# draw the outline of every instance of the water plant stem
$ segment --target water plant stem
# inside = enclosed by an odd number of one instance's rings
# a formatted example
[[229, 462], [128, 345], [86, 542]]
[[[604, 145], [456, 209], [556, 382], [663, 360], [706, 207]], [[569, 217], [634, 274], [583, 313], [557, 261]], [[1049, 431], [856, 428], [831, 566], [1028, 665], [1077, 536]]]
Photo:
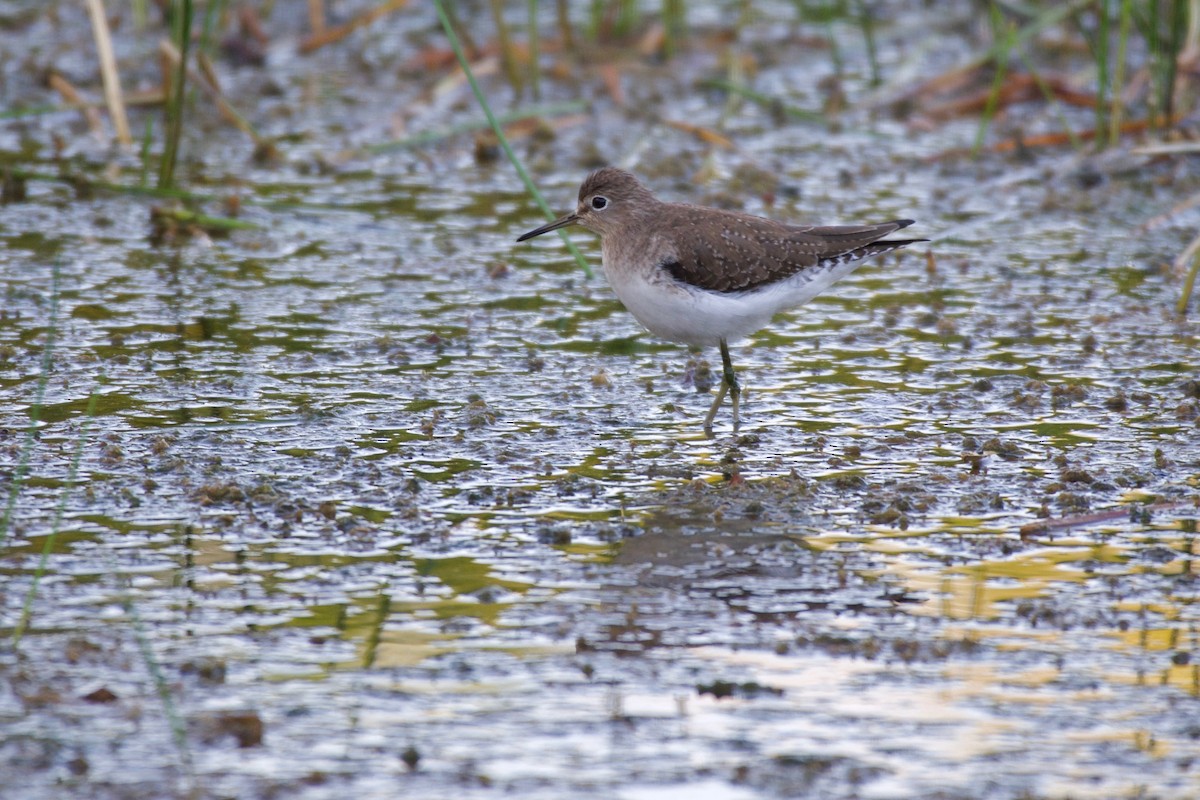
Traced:
[[[361, 152], [375, 154], [427, 145], [455, 136], [490, 127], [489, 123], [472, 121], [436, 130], [420, 132], [403, 138], [366, 146]], [[500, 115], [496, 118], [500, 125], [506, 125], [524, 120], [540, 117], [553, 117], [580, 113], [587, 110], [589, 104], [579, 100], [551, 104], [530, 106]]]
[[[547, 219], [554, 219], [555, 215], [517, 157], [484, 95], [467, 61], [460, 42], [448, 18], [442, 0], [434, 0], [437, 14], [457, 59], [467, 78], [474, 95], [507, 157], [514, 167], [526, 188]], [[565, 233], [560, 229], [559, 234], [569, 250], [586, 275], [591, 278], [594, 274], [583, 255]]]
[[977, 158], [982, 149], [987, 130], [995, 114], [1007, 72], [1008, 57], [1016, 40], [1016, 29], [1006, 25], [1003, 16], [994, 1], [989, 6], [993, 34], [998, 40], [998, 44], [1004, 45], [994, 56], [995, 71], [991, 88], [986, 105], [981, 115], [972, 149], [972, 156]]
[[1118, 142], [1123, 110], [1123, 91], [1128, 41], [1132, 19], [1132, 0], [1121, 0], [1117, 53], [1114, 67], [1116, 72], [1113, 78], [1111, 90], [1111, 108], [1109, 116], [1110, 126], [1108, 140], [1110, 144]]
[[1111, 90], [1111, 77], [1109, 38], [1110, 23], [1108, 9], [1109, 0], [1102, 0], [1096, 4], [1096, 13], [1098, 21], [1098, 27], [1093, 47], [1093, 52], [1096, 60], [1097, 80], [1097, 97], [1095, 105], [1095, 121], [1096, 141], [1099, 147], [1103, 148], [1107, 145], [1106, 138], [1108, 127], [1106, 118], [1108, 105], [1107, 98]]
[[540, 45], [538, 0], [527, 0], [529, 53], [530, 69], [529, 75], [533, 98], [536, 100], [540, 99]]
[[1186, 311], [1189, 302], [1197, 279], [1197, 274], [1200, 270], [1200, 237], [1196, 237], [1177, 261], [1177, 266], [1182, 265], [1190, 258], [1191, 266], [1185, 278], [1176, 310], [1178, 314], [1183, 315]]
[[166, 135], [162, 160], [160, 164], [158, 187], [164, 189], [172, 187], [183, 123], [183, 106], [187, 72], [186, 65], [191, 36], [192, 0], [173, 0], [172, 5], [172, 36], [175, 47], [180, 56], [175, 65], [165, 107], [165, 127]]
[[856, 10], [855, 16], [862, 30], [871, 72], [871, 86], [879, 86], [882, 82], [881, 71], [874, 34], [872, 13], [863, 0], [855, 0]]
[[61, 266], [60, 260], [55, 260], [52, 269], [50, 303], [46, 331], [46, 340], [43, 346], [41, 368], [30, 410], [30, 423], [16, 468], [13, 473], [4, 514], [0, 521], [0, 549], [5, 544], [11, 524], [13, 511], [26, 474], [34, 445], [43, 401], [50, 373], [53, 352], [57, 336]]
[[90, 426], [94, 419], [99, 398], [99, 390], [104, 381], [104, 376], [102, 371], [90, 395], [66, 479], [62, 488], [52, 524], [50, 534], [46, 537], [40, 557], [22, 607], [21, 616], [13, 631], [12, 644], [14, 650], [18, 647], [29, 622], [32, 607], [41, 579], [45, 572], [48, 561], [61, 526], [67, 502], [75, 485], [84, 447], [87, 440]]
[[824, 124], [829, 123], [823, 114], [784, 103], [777, 99], [743, 85], [719, 78], [714, 78], [701, 81], [702, 86], [726, 91], [735, 94], [800, 121]]

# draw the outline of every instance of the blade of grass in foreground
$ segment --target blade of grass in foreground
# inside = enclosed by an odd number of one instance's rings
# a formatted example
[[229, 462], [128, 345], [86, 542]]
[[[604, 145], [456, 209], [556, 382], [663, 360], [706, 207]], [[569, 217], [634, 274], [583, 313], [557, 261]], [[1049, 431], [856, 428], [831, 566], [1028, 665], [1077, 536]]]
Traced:
[[771, 110], [776, 111], [785, 116], [804, 122], [828, 125], [829, 121], [824, 114], [797, 107], [783, 102], [776, 98], [762, 93], [741, 84], [722, 78], [703, 79], [699, 85], [724, 91], [744, 98]]
[[[153, 682], [172, 732], [172, 737], [179, 753], [183, 770], [194, 789], [195, 777], [192, 757], [187, 735], [186, 725], [171, 694], [170, 686], [152, 649], [141, 617], [133, 603], [131, 594], [127, 590], [122, 597], [123, 608], [132, 622], [142, 659]], [[110, 572], [128, 580], [119, 570], [114, 558], [109, 550]]]
[[61, 526], [67, 502], [75, 484], [84, 447], [90, 426], [94, 420], [99, 397], [99, 390], [104, 381], [104, 376], [102, 372], [90, 395], [66, 480], [63, 485], [50, 533], [47, 537], [23, 605], [20, 619], [13, 631], [12, 642], [14, 650], [19, 646], [22, 637], [28, 626], [32, 607], [41, 579], [45, 572], [49, 557]]
[[[23, 605], [20, 619], [13, 631], [12, 640], [13, 650], [17, 648], [28, 626], [41, 577], [44, 573], [65, 513], [66, 504], [75, 485], [90, 426], [95, 419], [101, 386], [106, 382], [102, 371], [90, 395], [70, 466], [55, 513], [50, 534], [47, 538]], [[126, 587], [121, 599], [124, 610], [132, 622], [141, 655], [161, 703], [185, 773], [194, 785], [194, 769], [184, 721], [170, 692], [170, 686], [153, 651], [142, 620]], [[123, 580], [128, 581], [111, 551], [106, 551], [109, 573]], [[40, 406], [40, 393], [34, 416]], [[58, 270], [56, 266], [55, 273], [56, 290]]]
[[53, 265], [49, 316], [46, 341], [43, 348], [41, 370], [35, 390], [34, 397], [30, 412], [30, 424], [17, 466], [13, 474], [6, 506], [3, 516], [0, 520], [0, 549], [5, 544], [8, 534], [17, 497], [21, 489], [33, 448], [41, 410], [50, 372], [53, 351], [57, 336], [60, 277], [60, 263], [57, 259]]
[[1003, 16], [994, 2], [989, 5], [991, 26], [994, 35], [1002, 47], [995, 57], [995, 71], [992, 85], [985, 108], [981, 116], [972, 150], [972, 156], [977, 158], [981, 152], [986, 134], [994, 117], [1007, 73], [1008, 57], [1016, 40], [1016, 30], [1006, 25]]
[[181, 56], [173, 71], [172, 81], [169, 94], [165, 105], [166, 119], [165, 131], [166, 137], [157, 186], [161, 189], [172, 188], [174, 181], [174, 174], [177, 158], [179, 141], [182, 134], [185, 79], [187, 75], [186, 65], [191, 37], [192, 0], [176, 0], [172, 4], [172, 33], [176, 48]]
[[[471, 122], [452, 126], [442, 129], [422, 132], [400, 139], [364, 146], [359, 152], [376, 154], [396, 150], [418, 147], [438, 142], [447, 138], [489, 127], [486, 122]], [[502, 125], [539, 117], [552, 117], [580, 113], [587, 109], [587, 103], [576, 100], [557, 103], [524, 107], [497, 117], [497, 121]]]
[[[555, 216], [514, 152], [480, 88], [464, 54], [461, 44], [451, 25], [441, 0], [434, 0], [437, 14], [457, 59], [467, 78], [470, 86], [500, 145], [522, 180], [527, 190], [548, 219], [554, 219]], [[563, 229], [559, 229], [560, 236], [577, 262], [589, 278], [594, 277], [593, 272], [580, 251], [569, 238]]]
[[1176, 260], [1176, 269], [1181, 268], [1190, 259], [1191, 265], [1183, 284], [1180, 298], [1177, 304], [1177, 313], [1181, 315], [1185, 314], [1196, 282], [1198, 272], [1200, 272], [1200, 236], [1197, 236]]
[[1121, 0], [1119, 24], [1118, 45], [1115, 63], [1115, 74], [1112, 81], [1111, 90], [1111, 107], [1109, 115], [1110, 128], [1108, 138], [1108, 144], [1114, 144], [1118, 141], [1123, 110], [1123, 93], [1128, 42], [1132, 18], [1132, 5], [1131, 0]]

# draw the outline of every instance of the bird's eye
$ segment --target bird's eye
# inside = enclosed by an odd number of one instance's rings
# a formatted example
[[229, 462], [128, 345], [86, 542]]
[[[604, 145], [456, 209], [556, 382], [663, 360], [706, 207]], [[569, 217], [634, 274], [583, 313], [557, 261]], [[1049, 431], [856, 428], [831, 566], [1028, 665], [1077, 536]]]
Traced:
[[594, 196], [591, 201], [591, 207], [595, 210], [602, 210], [608, 206], [608, 199], [603, 196]]

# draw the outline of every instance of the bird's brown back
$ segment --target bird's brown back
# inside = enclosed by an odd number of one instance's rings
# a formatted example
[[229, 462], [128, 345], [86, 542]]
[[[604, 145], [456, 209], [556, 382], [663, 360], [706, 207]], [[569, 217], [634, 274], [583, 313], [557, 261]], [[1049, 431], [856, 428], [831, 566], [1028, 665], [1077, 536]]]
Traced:
[[880, 241], [884, 236], [913, 223], [909, 220], [899, 220], [873, 225], [845, 226], [795, 226], [760, 217], [683, 204], [660, 203], [659, 231], [668, 232], [676, 253], [675, 261], [665, 266], [677, 280], [704, 289], [721, 292], [745, 291], [783, 280], [806, 270], [823, 268], [837, 262], [853, 261], [921, 240]]

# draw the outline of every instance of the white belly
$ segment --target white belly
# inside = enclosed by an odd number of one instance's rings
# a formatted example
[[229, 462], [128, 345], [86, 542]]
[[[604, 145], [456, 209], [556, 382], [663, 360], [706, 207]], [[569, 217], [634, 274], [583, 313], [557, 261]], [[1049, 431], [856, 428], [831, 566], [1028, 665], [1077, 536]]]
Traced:
[[725, 293], [709, 291], [681, 284], [663, 270], [612, 271], [606, 268], [606, 275], [616, 295], [635, 318], [649, 331], [665, 339], [695, 346], [713, 346], [723, 339], [730, 342], [743, 338], [765, 327], [776, 313], [803, 304], [854, 269], [855, 263], [794, 277], [770, 286], [745, 292]]

